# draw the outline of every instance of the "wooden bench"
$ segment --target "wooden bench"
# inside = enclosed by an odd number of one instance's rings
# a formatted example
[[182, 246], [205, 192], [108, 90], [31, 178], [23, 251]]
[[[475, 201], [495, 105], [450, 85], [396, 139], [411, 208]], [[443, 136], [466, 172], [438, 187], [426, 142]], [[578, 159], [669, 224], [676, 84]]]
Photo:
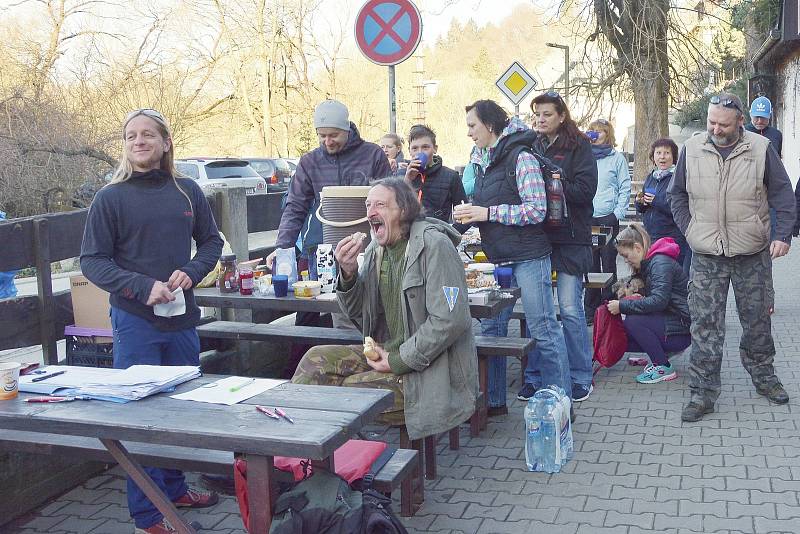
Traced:
[[[252, 323], [228, 321], [217, 321], [196, 327], [200, 337], [211, 337], [253, 341], [282, 340], [289, 340], [296, 343], [359, 345], [363, 343], [362, 334], [356, 330], [327, 328], [323, 327]], [[525, 338], [507, 338], [488, 336], [474, 336], [478, 358], [480, 393], [476, 403], [476, 410], [469, 422], [471, 436], [476, 437], [487, 425], [487, 408], [486, 395], [488, 380], [488, 357], [497, 356], [509, 356], [524, 357], [534, 344], [533, 340]], [[406, 434], [405, 441], [425, 456], [425, 472], [428, 479], [436, 478], [435, 449], [437, 436], [426, 437], [424, 445], [417, 440], [409, 441]], [[449, 440], [450, 448], [456, 451], [459, 447], [459, 427], [449, 430]], [[401, 447], [406, 447], [403, 438], [405, 429], [401, 427]]]
[[[222, 475], [233, 475], [234, 454], [230, 452], [133, 442], [122, 442], [127, 450], [143, 465]], [[53, 454], [115, 464], [115, 460], [98, 439], [79, 436], [8, 430], [3, 432], [0, 442], [0, 451], [9, 452], [13, 451], [42, 454]], [[421, 480], [413, 481], [410, 476], [418, 471], [419, 455], [415, 449], [399, 448], [375, 476], [372, 487], [377, 491], [388, 494], [401, 486], [401, 515], [408, 517], [414, 514], [424, 499], [424, 487]], [[276, 470], [279, 478], [291, 482], [292, 474]]]

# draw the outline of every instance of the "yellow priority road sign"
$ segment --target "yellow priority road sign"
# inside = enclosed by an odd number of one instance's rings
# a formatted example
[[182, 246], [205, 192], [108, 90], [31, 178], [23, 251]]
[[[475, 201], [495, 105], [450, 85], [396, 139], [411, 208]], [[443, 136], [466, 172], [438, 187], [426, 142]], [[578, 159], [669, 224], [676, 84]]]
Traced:
[[520, 63], [515, 61], [496, 82], [496, 85], [514, 105], [518, 105], [525, 97], [528, 93], [536, 87], [537, 83], [533, 77], [524, 69]]

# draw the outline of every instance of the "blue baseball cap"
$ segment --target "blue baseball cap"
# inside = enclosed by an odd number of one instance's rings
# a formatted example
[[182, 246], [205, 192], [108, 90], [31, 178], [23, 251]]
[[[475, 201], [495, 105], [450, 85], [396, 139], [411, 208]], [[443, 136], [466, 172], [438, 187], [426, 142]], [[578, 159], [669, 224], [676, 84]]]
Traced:
[[750, 117], [761, 117], [769, 119], [771, 116], [771, 110], [772, 106], [770, 100], [764, 96], [760, 96], [753, 100], [751, 105], [750, 112]]

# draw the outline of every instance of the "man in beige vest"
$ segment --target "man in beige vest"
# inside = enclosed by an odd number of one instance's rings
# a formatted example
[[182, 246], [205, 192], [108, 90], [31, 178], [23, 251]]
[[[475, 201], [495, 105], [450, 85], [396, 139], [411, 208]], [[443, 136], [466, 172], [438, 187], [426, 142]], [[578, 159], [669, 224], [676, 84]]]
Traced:
[[[775, 373], [773, 365], [775, 350], [771, 330], [769, 289], [772, 285], [772, 260], [788, 254], [795, 214], [790, 180], [778, 155], [767, 138], [745, 131], [742, 102], [735, 94], [723, 93], [710, 99], [707, 123], [708, 134], [690, 138], [682, 150], [668, 191], [674, 218], [693, 251], [691, 267], [689, 306], [692, 322], [690, 402], [682, 410], [682, 421], [698, 421], [707, 413], [712, 413], [721, 388], [720, 373], [725, 332], [725, 313], [728, 289], [732, 283], [743, 333], [740, 342], [741, 360], [759, 394], [778, 404], [787, 404], [789, 397]], [[776, 238], [770, 242], [770, 207], [777, 212]]]

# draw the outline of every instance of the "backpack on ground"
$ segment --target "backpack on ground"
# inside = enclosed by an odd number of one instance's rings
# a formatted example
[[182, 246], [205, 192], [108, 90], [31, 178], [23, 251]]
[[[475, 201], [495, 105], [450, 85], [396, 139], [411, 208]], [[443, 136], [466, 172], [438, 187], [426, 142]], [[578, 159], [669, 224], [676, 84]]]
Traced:
[[406, 530], [391, 509], [391, 499], [371, 489], [360, 491], [352, 489], [344, 479], [324, 469], [317, 469], [313, 475], [299, 483], [292, 489], [284, 493], [277, 499], [270, 534], [408, 534]]
[[[291, 473], [296, 483], [285, 489], [277, 500], [273, 512], [273, 521], [270, 532], [280, 534], [324, 534], [329, 533], [408, 534], [391, 509], [391, 498], [371, 489], [373, 478], [391, 458], [397, 449], [382, 442], [349, 440], [333, 454], [337, 473], [319, 468], [312, 470], [309, 461], [293, 458], [275, 457], [275, 467]], [[246, 460], [236, 459], [234, 466], [237, 498], [245, 527], [249, 525]]]

